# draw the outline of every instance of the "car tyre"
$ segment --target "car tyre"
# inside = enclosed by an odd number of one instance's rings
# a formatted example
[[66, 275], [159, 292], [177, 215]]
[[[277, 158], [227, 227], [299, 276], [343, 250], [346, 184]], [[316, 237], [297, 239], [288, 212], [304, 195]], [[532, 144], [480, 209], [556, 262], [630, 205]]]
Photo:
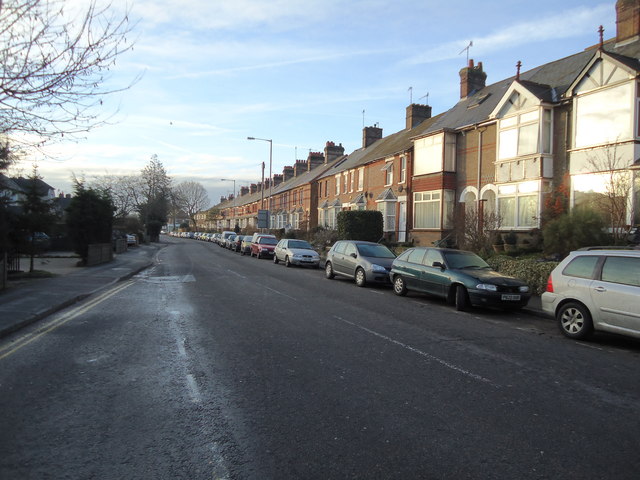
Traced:
[[584, 305], [576, 302], [570, 302], [563, 305], [558, 311], [556, 317], [561, 332], [566, 336], [573, 339], [586, 339], [593, 333], [593, 324], [590, 312]]
[[288, 256], [286, 256], [285, 259], [285, 266], [288, 268], [290, 268], [292, 265], [290, 261]]
[[275, 252], [273, 258], [273, 263], [276, 264], [280, 263], [279, 262], [279, 259], [278, 258], [276, 254], [275, 256]]
[[407, 293], [407, 289], [406, 284], [402, 276], [398, 275], [394, 278], [393, 283], [393, 289], [395, 294], [399, 296], [405, 296]]
[[358, 287], [365, 287], [366, 285], [366, 275], [364, 269], [360, 268], [359, 266], [356, 270], [355, 275], [355, 282]]
[[460, 311], [464, 311], [468, 310], [470, 304], [468, 294], [464, 286], [458, 284], [455, 289], [455, 296], [454, 298], [456, 310]]
[[333, 270], [331, 262], [327, 262], [325, 266], [325, 277], [328, 279], [333, 279], [335, 276], [335, 274]]

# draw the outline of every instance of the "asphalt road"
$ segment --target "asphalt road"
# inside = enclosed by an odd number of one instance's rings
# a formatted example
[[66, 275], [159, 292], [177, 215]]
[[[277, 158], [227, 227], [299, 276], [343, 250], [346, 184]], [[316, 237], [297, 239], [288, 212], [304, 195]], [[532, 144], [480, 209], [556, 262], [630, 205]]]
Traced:
[[412, 294], [402, 298], [381, 287], [360, 289], [347, 280], [325, 280], [322, 270], [287, 268], [192, 240], [171, 239], [153, 268], [99, 296], [0, 342], [0, 479], [212, 479], [312, 479], [545, 478], [556, 479], [637, 478], [640, 467], [640, 342], [602, 334], [588, 344], [562, 338], [551, 321], [525, 314], [475, 309], [461, 314], [442, 301]]

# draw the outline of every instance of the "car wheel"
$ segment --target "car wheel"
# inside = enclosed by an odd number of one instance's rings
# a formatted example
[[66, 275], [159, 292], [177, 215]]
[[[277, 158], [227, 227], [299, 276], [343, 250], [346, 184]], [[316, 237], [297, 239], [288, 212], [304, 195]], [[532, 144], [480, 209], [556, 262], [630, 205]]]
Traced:
[[286, 256], [285, 259], [285, 265], [288, 269], [289, 268], [292, 266], [288, 256]]
[[556, 316], [561, 332], [566, 336], [573, 339], [584, 339], [590, 336], [593, 331], [593, 324], [590, 312], [585, 306], [579, 303], [570, 302], [563, 305], [558, 311]]
[[325, 277], [328, 279], [333, 279], [335, 276], [332, 266], [331, 262], [327, 262], [325, 266]]
[[469, 299], [468, 294], [464, 286], [460, 285], [457, 285], [455, 291], [455, 304], [456, 310], [461, 311], [466, 311], [469, 307]]
[[274, 252], [273, 261], [273, 263], [276, 264], [280, 263], [279, 262], [277, 255], [276, 256]]
[[363, 269], [359, 267], [359, 268], [356, 269], [355, 276], [355, 282], [358, 287], [365, 287], [366, 285], [366, 275], [364, 269]]
[[393, 285], [393, 289], [395, 294], [399, 296], [403, 296], [406, 295], [407, 291], [406, 285], [404, 280], [402, 276], [398, 275], [394, 278]]

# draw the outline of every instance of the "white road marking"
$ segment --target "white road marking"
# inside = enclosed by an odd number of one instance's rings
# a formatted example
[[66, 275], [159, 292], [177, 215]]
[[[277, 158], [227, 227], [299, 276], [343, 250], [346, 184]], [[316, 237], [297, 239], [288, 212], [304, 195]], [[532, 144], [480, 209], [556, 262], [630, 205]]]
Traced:
[[486, 378], [455, 365], [445, 360], [411, 346], [365, 327], [337, 316], [334, 316], [334, 318], [367, 332], [377, 337], [399, 346], [438, 363], [448, 368], [475, 380], [488, 384], [494, 387], [498, 388], [498, 385]]
[[268, 287], [265, 286], [264, 288], [275, 293], [290, 299], [295, 301], [297, 299], [281, 292], [272, 288]]
[[228, 269], [227, 268], [227, 272], [228, 272], [239, 277], [243, 279], [246, 279], [247, 277], [240, 274], [232, 270]]
[[188, 386], [190, 391], [190, 395], [193, 403], [201, 403], [201, 396], [199, 388], [197, 383], [195, 379], [192, 374], [187, 374], [186, 377]]

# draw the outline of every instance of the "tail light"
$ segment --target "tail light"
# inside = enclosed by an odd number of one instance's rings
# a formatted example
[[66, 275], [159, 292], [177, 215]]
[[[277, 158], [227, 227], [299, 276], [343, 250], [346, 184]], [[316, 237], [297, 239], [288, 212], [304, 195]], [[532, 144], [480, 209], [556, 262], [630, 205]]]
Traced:
[[554, 291], [553, 286], [552, 277], [553, 276], [549, 275], [546, 287], [546, 292], [548, 292], [553, 293]]

